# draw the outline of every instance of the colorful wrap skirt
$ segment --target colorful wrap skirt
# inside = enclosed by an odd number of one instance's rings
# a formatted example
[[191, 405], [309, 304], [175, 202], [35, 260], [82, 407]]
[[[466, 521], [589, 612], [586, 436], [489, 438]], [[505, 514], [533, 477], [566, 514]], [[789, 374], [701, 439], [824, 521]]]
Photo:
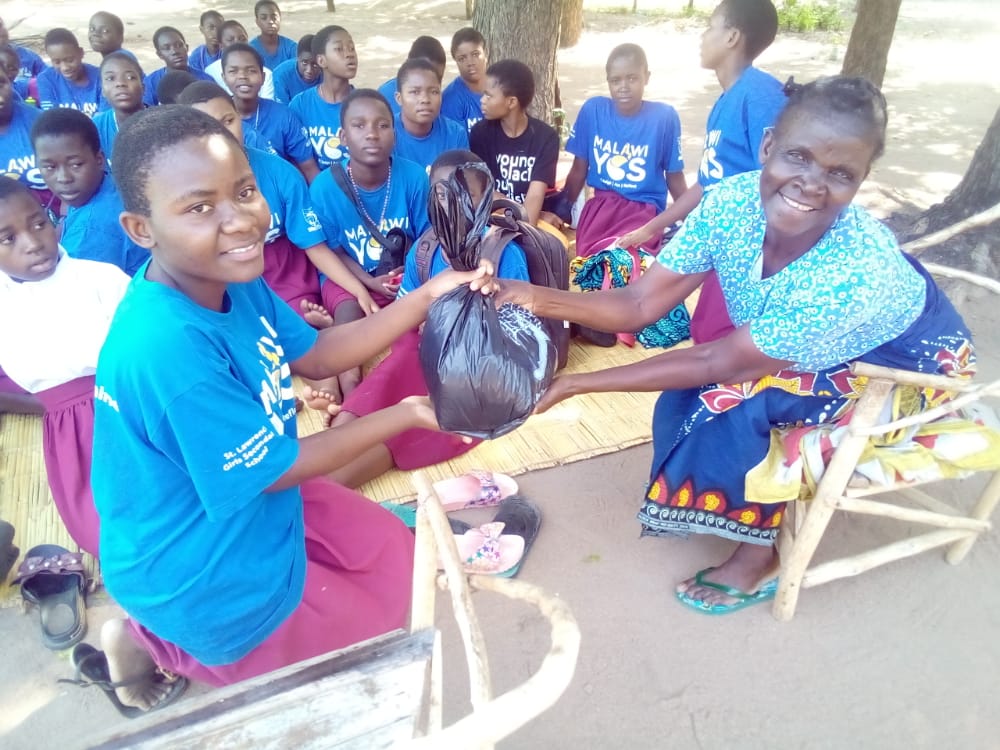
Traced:
[[[747, 499], [747, 475], [768, 458], [773, 428], [827, 424], [846, 418], [864, 387], [864, 379], [852, 375], [849, 362], [818, 372], [786, 370], [742, 384], [715, 384], [661, 394], [653, 415], [654, 458], [644, 502], [638, 515], [643, 535], [686, 535], [690, 533], [706, 533], [741, 542], [767, 545], [774, 544], [787, 501], [797, 499], [797, 490], [788, 496]], [[961, 377], [973, 374], [975, 361], [971, 336], [960, 316], [923, 267], [911, 259], [912, 264], [927, 279], [927, 296], [922, 314], [901, 335], [858, 358], [862, 362], [920, 372]]]

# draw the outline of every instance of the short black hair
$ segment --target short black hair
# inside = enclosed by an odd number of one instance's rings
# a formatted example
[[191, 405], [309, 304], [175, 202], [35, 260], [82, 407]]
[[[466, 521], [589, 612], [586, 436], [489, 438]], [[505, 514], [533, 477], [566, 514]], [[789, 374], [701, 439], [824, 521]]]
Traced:
[[462, 149], [454, 149], [445, 151], [438, 155], [431, 165], [429, 170], [431, 174], [440, 168], [457, 167], [467, 163], [477, 163], [486, 165], [486, 161], [470, 150]]
[[224, 17], [218, 10], [211, 9], [202, 13], [199, 19], [199, 26], [203, 26], [209, 18], [217, 17], [220, 21], [224, 21]]
[[611, 64], [616, 60], [620, 58], [630, 58], [642, 67], [642, 69], [648, 71], [648, 63], [646, 55], [642, 47], [636, 44], [630, 43], [624, 43], [613, 48], [607, 59], [606, 66], [606, 73], [609, 73]]
[[154, 45], [154, 48], [158, 49], [161, 36], [171, 33], [177, 34], [186, 45], [186, 40], [182, 32], [177, 29], [177, 28], [169, 26], [162, 26], [155, 30], [152, 36], [152, 41]]
[[377, 90], [363, 88], [354, 90], [344, 99], [340, 112], [340, 124], [342, 128], [346, 126], [348, 112], [351, 107], [356, 101], [364, 99], [374, 100], [382, 103], [387, 109], [392, 120], [393, 111], [386, 97]]
[[726, 27], [736, 29], [741, 32], [745, 40], [745, 49], [750, 60], [755, 59], [774, 41], [778, 27], [778, 13], [772, 0], [722, 0], [717, 10], [723, 14]]
[[410, 72], [417, 70], [422, 70], [431, 72], [440, 83], [442, 79], [439, 73], [439, 69], [428, 59], [421, 57], [406, 59], [397, 71], [396, 79], [397, 89], [401, 88], [406, 78]]
[[120, 17], [107, 11], [98, 11], [93, 14], [91, 18], [95, 16], [100, 15], [107, 17], [111, 25], [120, 35], [124, 35], [124, 23]]
[[223, 72], [225, 68], [230, 54], [241, 52], [250, 54], [254, 57], [262, 72], [264, 68], [264, 62], [262, 57], [258, 50], [246, 43], [235, 43], [224, 49], [221, 56], [221, 61]]
[[77, 37], [68, 29], [59, 27], [48, 30], [44, 37], [44, 46], [48, 47], [52, 45], [65, 44], [80, 47]]
[[312, 45], [315, 34], [306, 34], [299, 39], [297, 47], [297, 56], [301, 56], [304, 52], [308, 52], [311, 55], [313, 55]]
[[262, 7], [273, 6], [278, 12], [280, 15], [281, 10], [277, 2], [274, 2], [274, 0], [258, 0], [254, 6], [253, 12], [255, 17], [258, 13]]
[[[106, 64], [110, 61], [121, 61], [129, 63], [136, 69], [141, 79], [145, 77], [143, 69], [136, 59], [129, 53], [121, 50], [117, 50], [104, 56], [99, 66], [99, 70], [103, 71]], [[168, 71], [168, 75], [171, 72], [182, 72], [180, 71]]]
[[220, 98], [232, 102], [229, 93], [218, 84], [213, 81], [200, 80], [196, 80], [183, 89], [176, 99], [176, 103], [185, 106], [192, 106], [196, 104], [200, 104]]
[[325, 55], [326, 46], [333, 35], [341, 32], [350, 34], [344, 27], [337, 25], [329, 25], [322, 28], [314, 35], [311, 48], [314, 55]]
[[43, 112], [33, 123], [30, 134], [33, 150], [40, 138], [73, 135], [80, 137], [83, 142], [95, 155], [101, 151], [101, 145], [98, 131], [92, 120], [81, 111], [69, 108], [55, 108]]
[[8, 54], [14, 57], [18, 62], [18, 67], [20, 67], [20, 58], [16, 48], [10, 43], [0, 45], [0, 54]]
[[447, 58], [445, 50], [440, 41], [433, 37], [424, 35], [416, 38], [413, 42], [411, 46], [407, 57], [411, 59], [416, 58], [424, 58], [439, 65], [447, 65]]
[[517, 99], [522, 109], [527, 110], [533, 100], [535, 92], [535, 81], [531, 70], [525, 63], [512, 59], [505, 59], [490, 65], [486, 71], [487, 76], [494, 78], [505, 96], [513, 96]]
[[160, 104], [174, 104], [181, 93], [191, 84], [199, 80], [190, 70], [167, 70], [158, 82], [156, 90], [156, 98]]
[[222, 36], [225, 31], [231, 28], [237, 28], [247, 34], [245, 26], [240, 22], [231, 18], [230, 20], [225, 20], [219, 27], [217, 31], [217, 40], [221, 43]]
[[881, 91], [865, 78], [839, 75], [820, 78], [807, 84], [799, 84], [790, 78], [784, 89], [788, 100], [775, 124], [775, 131], [780, 133], [796, 112], [806, 111], [827, 119], [831, 114], [853, 117], [870, 132], [874, 148], [873, 161], [884, 153], [887, 122], [887, 103]]
[[450, 50], [452, 57], [454, 57], [459, 46], [464, 43], [471, 42], [481, 46], [485, 51], [487, 48], [486, 41], [483, 35], [476, 29], [472, 27], [463, 27], [454, 33], [451, 43]]
[[114, 144], [112, 159], [112, 173], [121, 195], [125, 210], [145, 216], [150, 214], [150, 203], [147, 192], [151, 168], [163, 152], [188, 140], [221, 134], [242, 151], [242, 147], [225, 127], [210, 115], [190, 107], [175, 105], [165, 105], [146, 109], [127, 119], [122, 126]]
[[0, 175], [0, 201], [4, 201], [16, 195], [25, 195], [37, 204], [31, 190], [21, 181], [4, 175]]

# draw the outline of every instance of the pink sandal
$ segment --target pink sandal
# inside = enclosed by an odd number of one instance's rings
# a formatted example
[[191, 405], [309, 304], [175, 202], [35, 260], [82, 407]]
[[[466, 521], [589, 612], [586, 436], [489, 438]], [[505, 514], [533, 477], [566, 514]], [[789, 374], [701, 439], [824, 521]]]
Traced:
[[461, 535], [456, 535], [455, 539], [464, 572], [470, 574], [500, 575], [512, 569], [520, 563], [525, 551], [525, 539], [519, 535], [502, 534], [505, 524], [501, 522], [492, 522], [470, 530]]
[[476, 507], [489, 507], [497, 505], [505, 498], [517, 493], [518, 486], [514, 479], [508, 475], [482, 470], [472, 470], [463, 475], [435, 482], [434, 487], [445, 511], [450, 511]]

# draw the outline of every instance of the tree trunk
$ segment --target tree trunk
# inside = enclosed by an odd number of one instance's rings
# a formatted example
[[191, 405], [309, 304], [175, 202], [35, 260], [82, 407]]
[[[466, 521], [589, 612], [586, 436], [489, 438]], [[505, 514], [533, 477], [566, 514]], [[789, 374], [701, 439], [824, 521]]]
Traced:
[[472, 19], [474, 11], [473, 7], [475, 2], [472, 0], [465, 0], [465, 18], [468, 20]]
[[881, 88], [886, 68], [886, 63], [899, 11], [901, 0], [858, 0], [857, 13], [846, 52], [842, 70], [843, 75], [862, 76]]
[[335, 0], [326, 0], [327, 11], [330, 12], [335, 12]]
[[562, 0], [562, 7], [559, 42], [559, 48], [570, 48], [579, 42], [582, 32], [584, 23], [583, 10], [583, 0]]
[[482, 33], [487, 42], [489, 60], [494, 61], [511, 58], [522, 61], [534, 72], [536, 93], [530, 114], [551, 124], [555, 98], [556, 56], [561, 14], [561, 0], [477, 0], [473, 12], [472, 25]]

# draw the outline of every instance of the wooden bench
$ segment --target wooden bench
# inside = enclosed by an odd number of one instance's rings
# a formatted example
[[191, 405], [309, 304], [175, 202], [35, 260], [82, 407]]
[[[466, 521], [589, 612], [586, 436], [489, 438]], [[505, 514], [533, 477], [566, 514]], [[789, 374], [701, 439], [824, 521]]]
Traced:
[[[579, 630], [567, 604], [530, 584], [510, 579], [464, 574], [446, 514], [426, 477], [420, 472], [414, 478], [419, 498], [411, 622], [409, 631], [400, 630], [218, 690], [214, 690], [138, 720], [90, 745], [94, 748], [164, 748], [235, 749], [294, 748], [300, 750], [327, 748], [431, 748], [435, 750], [489, 748], [555, 703], [574, 674], [580, 639]], [[494, 698], [483, 635], [473, 606], [471, 592], [477, 588], [535, 605], [551, 625], [551, 645], [537, 672], [507, 693]], [[436, 588], [449, 590], [453, 611], [463, 640], [470, 680], [472, 713], [442, 729], [442, 665], [440, 632], [434, 626]], [[439, 559], [445, 573], [438, 574]]]

